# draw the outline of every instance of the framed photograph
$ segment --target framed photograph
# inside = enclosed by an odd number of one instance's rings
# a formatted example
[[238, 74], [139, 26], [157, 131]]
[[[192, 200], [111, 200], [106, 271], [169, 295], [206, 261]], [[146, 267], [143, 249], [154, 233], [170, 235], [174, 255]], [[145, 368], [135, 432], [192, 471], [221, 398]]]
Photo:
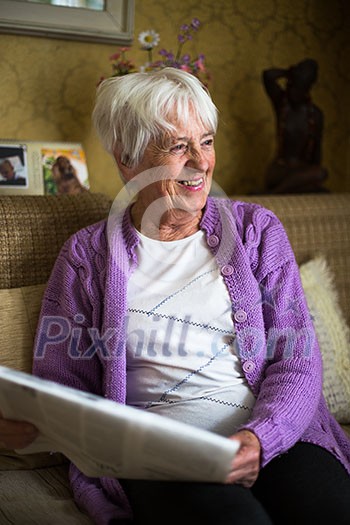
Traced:
[[90, 41], [123, 45], [130, 45], [132, 42], [134, 22], [134, 0], [0, 0], [0, 32], [69, 39]]
[[21, 194], [45, 195], [78, 194], [89, 190], [89, 179], [85, 153], [81, 144], [60, 142], [55, 143], [30, 141], [21, 143], [0, 139], [0, 194], [16, 195]]
[[0, 193], [2, 189], [16, 189], [14, 188], [24, 189], [28, 187], [28, 177], [27, 154], [27, 146], [24, 144], [17, 144], [9, 145], [0, 143]]
[[84, 150], [80, 144], [70, 146], [63, 144], [43, 145], [41, 148], [41, 159], [44, 187], [44, 194], [66, 194], [64, 193], [74, 194], [81, 193], [89, 188], [88, 173]]

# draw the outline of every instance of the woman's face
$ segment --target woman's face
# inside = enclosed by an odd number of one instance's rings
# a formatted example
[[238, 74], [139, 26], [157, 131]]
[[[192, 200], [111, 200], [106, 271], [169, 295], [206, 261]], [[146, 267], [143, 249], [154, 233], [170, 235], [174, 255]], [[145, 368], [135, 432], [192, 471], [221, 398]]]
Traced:
[[215, 163], [214, 131], [205, 127], [196, 118], [190, 118], [187, 126], [180, 123], [175, 124], [176, 130], [163, 138], [162, 143], [149, 143], [143, 158], [139, 165], [133, 169], [132, 178], [138, 175], [143, 187], [138, 196], [138, 204], [143, 206], [144, 211], [158, 199], [167, 210], [175, 209], [197, 214], [204, 208], [210, 190]]

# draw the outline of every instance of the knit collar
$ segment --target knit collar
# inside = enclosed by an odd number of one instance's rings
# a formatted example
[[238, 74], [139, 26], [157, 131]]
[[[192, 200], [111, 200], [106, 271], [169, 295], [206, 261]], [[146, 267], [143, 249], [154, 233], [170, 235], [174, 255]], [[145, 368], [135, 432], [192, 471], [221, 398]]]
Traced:
[[[122, 232], [128, 257], [130, 259], [135, 263], [137, 263], [136, 248], [140, 241], [139, 237], [132, 222], [131, 211], [131, 205], [127, 207], [123, 216], [122, 225]], [[200, 224], [200, 228], [205, 232], [207, 236], [217, 231], [219, 223], [219, 213], [216, 201], [218, 200], [213, 197], [208, 197]]]

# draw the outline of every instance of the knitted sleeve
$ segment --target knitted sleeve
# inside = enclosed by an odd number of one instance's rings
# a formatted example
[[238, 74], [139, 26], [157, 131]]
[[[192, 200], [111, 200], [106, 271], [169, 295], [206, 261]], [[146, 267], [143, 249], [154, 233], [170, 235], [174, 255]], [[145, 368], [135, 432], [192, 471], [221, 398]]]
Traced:
[[[100, 298], [100, 281], [102, 277], [104, 265], [101, 246], [94, 250], [91, 238], [95, 235], [93, 230], [87, 230], [70, 238], [63, 247], [56, 261], [44, 295], [34, 346], [33, 373], [46, 379], [52, 380], [71, 387], [95, 393], [101, 396], [102, 376], [102, 368], [96, 343], [96, 339], [100, 338], [101, 309]], [[93, 326], [94, 333], [90, 332]]]
[[322, 391], [322, 360], [311, 317], [307, 305], [300, 278], [299, 270], [285, 230], [279, 220], [270, 212], [261, 208], [255, 208], [245, 233], [246, 250], [249, 255], [252, 268], [260, 288], [260, 299], [264, 323], [265, 338], [264, 373], [250, 421], [243, 427], [257, 434], [262, 446], [262, 466], [269, 462], [275, 456], [286, 451], [298, 441], [310, 424], [317, 409]]

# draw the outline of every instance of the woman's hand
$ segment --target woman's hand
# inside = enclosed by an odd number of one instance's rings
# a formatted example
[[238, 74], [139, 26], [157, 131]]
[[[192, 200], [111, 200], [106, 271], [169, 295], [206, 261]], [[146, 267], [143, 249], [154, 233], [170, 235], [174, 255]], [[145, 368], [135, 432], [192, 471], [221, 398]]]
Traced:
[[230, 438], [240, 442], [240, 448], [232, 463], [231, 470], [226, 479], [226, 484], [239, 484], [249, 488], [253, 485], [257, 478], [260, 468], [260, 462], [261, 446], [257, 437], [251, 432], [247, 430], [242, 430], [230, 437]]
[[10, 450], [23, 448], [27, 446], [34, 441], [38, 434], [38, 430], [35, 426], [31, 424], [26, 422], [4, 419], [0, 411], [0, 447], [8, 448]]

